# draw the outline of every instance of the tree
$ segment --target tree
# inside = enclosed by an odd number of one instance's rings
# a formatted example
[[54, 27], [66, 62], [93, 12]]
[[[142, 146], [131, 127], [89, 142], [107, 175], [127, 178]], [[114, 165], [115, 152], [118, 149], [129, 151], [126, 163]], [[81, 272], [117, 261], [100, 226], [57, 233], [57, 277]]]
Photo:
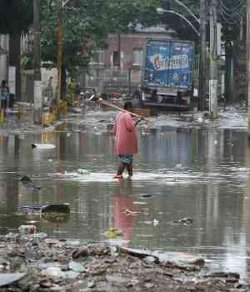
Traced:
[[106, 13], [107, 17], [106, 21], [109, 28], [109, 32], [121, 32], [125, 33], [129, 31], [133, 30], [136, 24], [140, 24], [144, 26], [148, 26], [160, 23], [159, 22], [159, 17], [156, 12], [156, 8], [160, 6], [160, 0], [128, 0], [124, 1], [120, 0], [108, 0], [108, 9]]
[[[69, 1], [63, 10], [63, 17], [64, 39], [63, 43], [64, 59], [63, 65], [70, 71], [74, 70], [76, 66], [87, 66], [93, 51], [97, 48], [102, 48], [106, 45], [105, 41], [108, 33], [118, 31], [125, 32], [132, 29], [135, 24], [139, 22], [143, 24], [150, 23], [155, 15], [155, 8], [158, 4], [158, 0], [133, 0], [121, 1], [107, 0], [95, 0], [78, 1]], [[56, 63], [57, 37], [57, 15], [56, 6], [53, 1], [42, 1], [42, 20], [41, 24], [42, 32], [42, 59], [45, 63], [47, 61], [54, 67]]]
[[[132, 29], [139, 22], [143, 24], [147, 24], [156, 23], [157, 14], [155, 12], [156, 7], [160, 5], [158, 0], [129, 0], [125, 1], [103, 0], [71, 0], [66, 3], [62, 10], [63, 29], [64, 33], [63, 46], [63, 68], [62, 72], [68, 71], [72, 76], [78, 68], [87, 68], [91, 57], [96, 49], [105, 48], [108, 33], [126, 32]], [[57, 45], [57, 33], [58, 9], [57, 2], [52, 0], [42, 1], [41, 12], [41, 55], [44, 66], [56, 67]], [[62, 77], [66, 75], [62, 73]]]
[[32, 1], [28, 0], [17, 0], [19, 1], [11, 0], [0, 0], [0, 33], [3, 34], [8, 34], [13, 35], [22, 33], [27, 31], [29, 27], [32, 22], [33, 15], [32, 12]]
[[19, 99], [21, 94], [20, 63], [20, 40], [21, 34], [27, 31], [32, 23], [33, 13], [32, 1], [28, 0], [17, 0], [19, 1], [11, 0], [0, 0], [0, 34], [10, 34], [9, 49], [9, 62], [10, 66], [16, 67], [16, 95]]
[[[75, 66], [84, 66], [87, 64], [90, 57], [90, 52], [93, 48], [101, 43], [106, 31], [105, 24], [103, 27], [103, 17], [101, 13], [103, 6], [103, 1], [86, 1], [85, 5], [76, 5], [77, 1], [75, 1], [74, 6], [70, 6], [70, 3], [63, 8], [63, 27], [64, 31], [63, 48], [64, 55], [63, 62], [64, 67], [71, 71], [75, 70]], [[42, 59], [45, 63], [48, 62], [51, 66], [55, 66], [56, 62], [57, 42], [57, 18], [58, 12], [53, 2], [49, 4], [44, 1], [42, 4], [42, 14], [41, 19], [42, 37], [41, 41], [42, 53]]]

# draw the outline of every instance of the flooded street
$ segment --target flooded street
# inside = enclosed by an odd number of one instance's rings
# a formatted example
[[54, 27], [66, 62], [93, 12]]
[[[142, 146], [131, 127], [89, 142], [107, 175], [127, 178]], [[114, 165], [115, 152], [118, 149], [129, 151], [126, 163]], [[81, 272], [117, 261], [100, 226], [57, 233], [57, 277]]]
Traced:
[[[53, 237], [75, 239], [85, 242], [98, 242], [107, 241], [106, 232], [111, 226], [122, 230], [123, 238], [120, 243], [129, 247], [172, 252], [181, 252], [201, 255], [205, 258], [207, 267], [213, 271], [228, 271], [240, 273], [242, 280], [250, 275], [250, 150], [247, 139], [246, 116], [245, 111], [230, 109], [226, 113], [222, 112], [218, 121], [212, 123], [197, 114], [165, 115], [150, 118], [152, 123], [138, 126], [139, 146], [139, 154], [135, 156], [133, 180], [113, 180], [113, 175], [116, 171], [118, 162], [113, 152], [114, 137], [107, 129], [108, 124], [112, 123], [116, 112], [103, 112], [99, 110], [69, 117], [65, 124], [55, 129], [46, 129], [42, 131], [17, 130], [12, 128], [10, 132], [2, 129], [0, 139], [0, 228], [2, 234], [12, 231], [16, 233], [21, 224], [34, 224], [40, 232], [44, 232]], [[51, 222], [36, 214], [22, 212], [20, 207], [26, 205], [45, 204], [48, 203], [70, 203], [70, 216], [61, 221]], [[32, 143], [46, 143], [56, 145], [54, 149], [31, 148]], [[32, 184], [22, 184], [19, 179], [25, 175], [32, 179]], [[63, 170], [65, 174], [58, 174]]]

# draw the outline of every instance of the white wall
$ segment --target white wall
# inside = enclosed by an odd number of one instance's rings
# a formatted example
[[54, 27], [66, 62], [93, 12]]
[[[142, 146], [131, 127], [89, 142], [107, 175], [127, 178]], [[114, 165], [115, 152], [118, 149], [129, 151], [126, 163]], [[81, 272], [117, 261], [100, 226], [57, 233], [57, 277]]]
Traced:
[[3, 80], [7, 80], [8, 78], [8, 53], [7, 55], [9, 44], [9, 39], [8, 35], [4, 35], [0, 34], [0, 83], [2, 79]]

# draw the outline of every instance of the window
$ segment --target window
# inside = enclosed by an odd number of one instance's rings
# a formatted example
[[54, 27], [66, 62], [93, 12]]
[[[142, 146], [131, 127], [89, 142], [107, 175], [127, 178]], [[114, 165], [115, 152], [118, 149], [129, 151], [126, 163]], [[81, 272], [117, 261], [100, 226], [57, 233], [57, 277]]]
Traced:
[[113, 51], [113, 66], [120, 66], [120, 55], [118, 51]]
[[133, 52], [133, 65], [142, 66], [143, 64], [143, 50], [141, 49], [134, 49]]
[[91, 57], [90, 64], [104, 64], [104, 51], [102, 50], [97, 50], [94, 52], [93, 53]]

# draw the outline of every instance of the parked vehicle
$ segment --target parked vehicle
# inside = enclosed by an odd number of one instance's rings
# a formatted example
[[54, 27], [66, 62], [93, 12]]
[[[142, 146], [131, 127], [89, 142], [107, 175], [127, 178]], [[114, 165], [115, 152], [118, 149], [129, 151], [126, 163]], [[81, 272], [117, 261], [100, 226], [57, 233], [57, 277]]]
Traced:
[[145, 58], [145, 63], [142, 78], [140, 101], [144, 107], [152, 106], [179, 109], [189, 109], [193, 90], [193, 82], [192, 71], [194, 56], [194, 43], [187, 41], [163, 40], [149, 40], [146, 47]]
[[80, 89], [80, 94], [81, 100], [88, 99], [89, 99], [94, 95], [96, 95], [96, 90], [95, 88], [87, 87], [85, 88], [81, 90]]

